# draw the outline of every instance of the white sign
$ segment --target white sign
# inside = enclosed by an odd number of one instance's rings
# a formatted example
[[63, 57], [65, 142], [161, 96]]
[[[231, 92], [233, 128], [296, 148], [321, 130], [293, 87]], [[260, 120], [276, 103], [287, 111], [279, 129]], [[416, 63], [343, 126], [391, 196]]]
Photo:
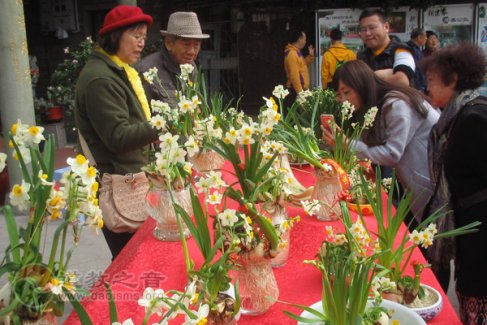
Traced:
[[438, 36], [442, 47], [452, 44], [457, 44], [463, 42], [471, 42], [474, 40], [473, 33], [473, 22], [474, 4], [459, 4], [457, 5], [441, 5], [430, 7], [423, 12], [424, 30], [428, 31], [429, 30], [434, 31]]

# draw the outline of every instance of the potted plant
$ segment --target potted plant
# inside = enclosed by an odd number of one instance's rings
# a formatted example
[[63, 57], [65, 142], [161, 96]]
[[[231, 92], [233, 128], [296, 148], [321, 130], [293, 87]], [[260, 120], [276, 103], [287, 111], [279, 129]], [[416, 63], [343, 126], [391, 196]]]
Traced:
[[[70, 116], [74, 109], [75, 91], [75, 87], [79, 74], [95, 48], [95, 44], [91, 38], [92, 37], [88, 37], [82, 41], [76, 49], [65, 48], [64, 53], [66, 57], [56, 68], [51, 76], [49, 85], [47, 89], [47, 102], [54, 104], [54, 107], [61, 106], [63, 110], [63, 115]], [[57, 117], [59, 113], [57, 111], [55, 116]], [[48, 110], [50, 107], [46, 107]]]
[[[360, 185], [370, 204], [377, 222], [377, 230], [365, 230], [368, 234], [377, 233], [378, 245], [381, 252], [376, 262], [388, 270], [387, 276], [396, 286], [387, 293], [393, 294], [386, 297], [407, 304], [424, 296], [425, 290], [420, 284], [420, 275], [425, 266], [411, 260], [413, 250], [419, 246], [426, 248], [432, 245], [435, 239], [462, 235], [474, 232], [480, 223], [475, 222], [444, 233], [437, 233], [435, 222], [443, 213], [437, 212], [427, 217], [410, 233], [401, 228], [410, 209], [411, 193], [406, 193], [399, 199], [395, 209], [392, 202], [394, 186], [390, 187], [387, 192], [388, 197], [385, 202], [381, 186], [377, 186], [371, 191], [363, 175], [361, 175], [362, 181]], [[413, 263], [414, 276], [405, 275], [405, 271], [409, 263]], [[376, 184], [380, 183], [381, 177], [380, 170], [376, 168]], [[395, 176], [393, 175], [391, 184], [396, 184]]]
[[[98, 186], [96, 180], [97, 170], [93, 167], [89, 167], [88, 162], [82, 155], [66, 160], [71, 169], [63, 174], [59, 186], [55, 186], [53, 179], [54, 170], [55, 146], [52, 136], [44, 142], [44, 151], [39, 151], [39, 144], [44, 141], [43, 128], [38, 126], [22, 124], [20, 120], [11, 127], [10, 142], [14, 149], [14, 157], [19, 161], [23, 177], [22, 183], [14, 185], [9, 195], [11, 204], [20, 210], [28, 212], [27, 225], [18, 228], [10, 204], [2, 209], [6, 219], [7, 232], [9, 236], [9, 244], [0, 263], [0, 275], [7, 274], [8, 282], [1, 291], [4, 304], [0, 308], [0, 315], [10, 324], [9, 318], [15, 323], [22, 321], [37, 321], [45, 318], [55, 322], [55, 317], [63, 314], [65, 300], [73, 299], [74, 293], [84, 293], [77, 287], [75, 274], [69, 271], [69, 263], [72, 251], [65, 251], [71, 228], [74, 243], [78, 243], [82, 228], [88, 226], [96, 231], [103, 226], [103, 221], [96, 197]], [[51, 247], [44, 247], [46, 232], [45, 224], [56, 219], [61, 220], [54, 234]]]

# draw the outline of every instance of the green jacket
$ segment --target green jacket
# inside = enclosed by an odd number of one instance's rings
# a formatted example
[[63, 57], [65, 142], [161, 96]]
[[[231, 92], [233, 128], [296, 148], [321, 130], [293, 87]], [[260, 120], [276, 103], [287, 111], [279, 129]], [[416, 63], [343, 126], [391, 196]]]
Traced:
[[76, 86], [75, 101], [75, 121], [76, 125], [86, 141], [96, 161], [97, 167], [101, 174], [106, 172], [119, 174], [134, 173], [139, 172], [141, 167], [148, 162], [148, 154], [149, 144], [158, 138], [156, 130], [152, 128], [146, 119], [140, 104], [124, 70], [116, 65], [107, 57], [96, 50], [81, 72]]

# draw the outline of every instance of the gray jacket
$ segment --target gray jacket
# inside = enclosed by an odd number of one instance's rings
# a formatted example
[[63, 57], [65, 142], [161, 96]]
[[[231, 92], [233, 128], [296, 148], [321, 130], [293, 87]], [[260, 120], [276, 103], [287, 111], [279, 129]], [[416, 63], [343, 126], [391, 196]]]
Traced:
[[[180, 66], [169, 54], [163, 43], [161, 51], [153, 53], [147, 56], [135, 66], [140, 75], [146, 94], [146, 95], [150, 105], [151, 99], [160, 100], [169, 104], [171, 108], [177, 107], [178, 101], [176, 97], [177, 81], [177, 76], [181, 74]], [[161, 81], [161, 85], [154, 83], [151, 85], [146, 81], [142, 74], [155, 66], [158, 70], [158, 75]], [[194, 68], [191, 78], [193, 81], [196, 79], [197, 71], [195, 64], [193, 63]]]
[[413, 213], [418, 221], [422, 216], [422, 212], [433, 191], [429, 173], [427, 148], [430, 131], [437, 121], [439, 117], [439, 113], [432, 106], [427, 103], [428, 111], [428, 115], [424, 118], [404, 101], [399, 99], [390, 99], [391, 105], [384, 105], [384, 110], [386, 133], [386, 141], [383, 145], [369, 146], [361, 141], [354, 141], [352, 145], [357, 152], [359, 158], [368, 158], [374, 163], [395, 168], [397, 177], [402, 186], [407, 190], [413, 192], [411, 208]]

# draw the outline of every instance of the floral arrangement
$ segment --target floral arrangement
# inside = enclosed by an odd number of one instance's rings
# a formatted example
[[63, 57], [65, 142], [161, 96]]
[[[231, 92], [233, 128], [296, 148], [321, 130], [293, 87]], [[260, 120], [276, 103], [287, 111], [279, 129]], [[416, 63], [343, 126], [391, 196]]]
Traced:
[[[5, 305], [0, 308], [0, 316], [11, 317], [14, 322], [31, 319], [37, 319], [50, 312], [57, 316], [62, 316], [65, 301], [73, 299], [74, 293], [82, 293], [76, 286], [76, 275], [68, 270], [72, 250], [66, 251], [66, 243], [71, 228], [74, 244], [79, 242], [82, 228], [88, 226], [97, 232], [103, 225], [103, 221], [96, 197], [98, 189], [96, 180], [97, 170], [90, 165], [84, 156], [79, 155], [75, 158], [68, 158], [67, 162], [71, 169], [63, 174], [59, 186], [55, 185], [53, 178], [54, 170], [55, 144], [52, 137], [45, 141], [42, 127], [22, 124], [20, 120], [10, 128], [10, 146], [13, 150], [13, 157], [19, 161], [23, 176], [22, 183], [14, 185], [10, 194], [10, 205], [27, 212], [28, 220], [26, 227], [17, 227], [11, 206], [7, 205], [2, 209], [5, 215], [10, 244], [6, 250], [0, 265], [0, 270], [8, 274], [7, 290], [4, 298]], [[45, 246], [45, 224], [57, 219], [59, 223], [53, 236], [51, 248]], [[39, 151], [39, 144], [44, 141], [44, 151]], [[0, 163], [0, 170], [4, 168], [4, 163]]]
[[64, 49], [64, 53], [67, 57], [64, 61], [57, 66], [51, 77], [50, 83], [47, 89], [47, 100], [41, 100], [44, 106], [63, 105], [66, 113], [70, 114], [74, 109], [75, 87], [79, 74], [86, 63], [89, 57], [94, 52], [95, 44], [91, 38], [92, 37], [88, 37], [80, 43], [78, 48], [74, 50], [67, 48]]
[[[370, 189], [363, 175], [361, 176], [361, 187], [371, 205], [377, 224], [376, 234], [378, 239], [377, 248], [381, 253], [376, 262], [389, 271], [385, 276], [390, 279], [393, 287], [391, 291], [399, 294], [399, 303], [405, 298], [407, 303], [415, 299], [418, 294], [421, 298], [423, 293], [419, 285], [420, 275], [425, 266], [413, 261], [415, 277], [413, 278], [404, 274], [406, 267], [411, 261], [413, 250], [419, 246], [426, 248], [430, 247], [436, 239], [457, 236], [475, 232], [480, 222], [472, 223], [447, 232], [438, 233], [434, 222], [443, 215], [439, 211], [427, 217], [409, 234], [405, 231], [401, 234], [400, 229], [410, 210], [411, 193], [404, 194], [399, 200], [394, 212], [392, 201], [394, 186], [390, 186], [386, 193], [388, 197], [384, 208], [384, 204], [381, 186], [376, 186], [374, 190]], [[376, 184], [380, 184], [381, 176], [380, 171], [377, 167], [376, 174]], [[392, 185], [397, 183], [393, 174]], [[365, 228], [365, 232], [370, 236], [371, 231]], [[399, 237], [399, 244], [395, 244]]]
[[328, 89], [324, 90], [320, 87], [317, 87], [311, 90], [306, 90], [299, 93], [296, 99], [296, 108], [291, 110], [295, 116], [299, 119], [300, 124], [306, 127], [313, 129], [316, 135], [319, 137], [321, 136], [320, 121], [319, 119], [321, 114], [331, 114], [336, 115], [340, 110], [340, 105], [336, 99], [336, 93], [333, 91]]
[[[352, 324], [389, 324], [388, 310], [380, 306], [382, 299], [380, 293], [382, 286], [377, 284], [378, 268], [375, 262], [380, 255], [375, 241], [370, 238], [360, 221], [352, 223], [344, 202], [341, 205], [346, 233], [335, 233], [332, 227], [326, 226], [327, 235], [315, 260], [304, 262], [314, 266], [321, 272], [323, 289], [322, 294], [322, 312], [303, 305], [291, 304], [312, 314], [316, 319], [311, 320], [294, 314], [288, 311], [284, 311], [285, 314], [294, 319], [302, 322], [321, 321], [325, 324], [341, 324], [345, 325]], [[373, 297], [373, 303], [368, 307], [367, 302]]]
[[353, 141], [359, 140], [363, 132], [373, 126], [376, 115], [378, 111], [377, 107], [373, 107], [368, 110], [360, 121], [355, 117], [354, 118], [355, 107], [346, 101], [342, 104], [338, 120], [338, 125], [332, 122], [331, 128], [335, 137], [335, 144], [330, 156], [334, 160], [344, 168], [348, 174], [355, 165], [357, 164], [357, 159], [352, 145]]
[[[258, 247], [266, 256], [270, 256], [272, 251], [274, 255], [278, 247], [279, 239], [271, 222], [258, 211], [256, 204], [268, 198], [275, 199], [267, 186], [277, 178], [268, 174], [275, 160], [284, 147], [274, 143], [265, 143], [264, 139], [271, 133], [274, 126], [280, 119], [280, 115], [277, 111], [277, 107], [272, 101], [268, 100], [258, 116], [258, 122], [254, 122], [249, 116], [238, 129], [231, 127], [223, 136], [223, 140], [217, 140], [215, 144], [209, 144], [208, 147], [219, 154], [232, 164], [233, 172], [237, 179], [238, 188], [228, 187], [225, 192], [225, 196], [235, 200], [240, 207], [239, 213], [234, 214], [236, 218], [240, 217], [250, 221], [249, 226], [253, 228], [251, 240], [244, 250], [250, 251]], [[240, 148], [244, 152], [241, 158]]]

